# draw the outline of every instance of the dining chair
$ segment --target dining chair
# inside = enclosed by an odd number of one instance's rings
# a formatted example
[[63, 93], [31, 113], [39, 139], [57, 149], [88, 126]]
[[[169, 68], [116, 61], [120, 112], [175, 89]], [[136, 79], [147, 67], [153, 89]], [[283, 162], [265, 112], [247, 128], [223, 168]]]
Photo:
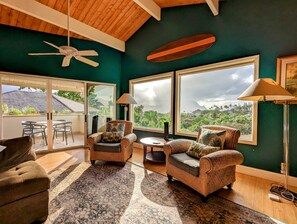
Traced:
[[22, 121], [23, 130], [22, 132], [22, 136], [31, 136], [33, 140], [34, 145], [35, 143], [35, 135], [37, 134], [41, 134], [42, 136], [43, 141], [44, 139], [46, 146], [47, 144], [47, 138], [45, 128], [46, 130], [46, 126], [41, 124], [38, 124], [34, 121]]
[[72, 122], [68, 121], [68, 122], [65, 120], [55, 120], [60, 122], [53, 125], [53, 127], [54, 132], [53, 133], [53, 141], [55, 136], [57, 139], [57, 135], [59, 132], [62, 133], [63, 140], [62, 140], [63, 142], [65, 138], [66, 144], [67, 145], [68, 145], [67, 136], [67, 132], [70, 132], [72, 137], [73, 143], [74, 141], [74, 139], [72, 129]]

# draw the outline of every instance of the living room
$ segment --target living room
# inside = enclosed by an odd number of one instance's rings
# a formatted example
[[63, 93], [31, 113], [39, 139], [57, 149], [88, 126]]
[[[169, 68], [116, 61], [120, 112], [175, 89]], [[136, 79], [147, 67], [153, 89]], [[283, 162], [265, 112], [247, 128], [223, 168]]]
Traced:
[[[270, 78], [277, 81], [277, 58], [296, 55], [297, 49], [294, 26], [297, 18], [293, 10], [296, 6], [296, 1], [292, 0], [282, 1], [231, 0], [219, 2], [219, 14], [215, 17], [206, 3], [173, 7], [161, 8], [161, 21], [156, 20], [152, 15], [139, 29], [125, 40], [125, 48], [124, 52], [94, 41], [79, 38], [71, 37], [71, 46], [81, 50], [95, 49], [100, 55], [89, 59], [99, 62], [99, 67], [93, 67], [72, 59], [69, 67], [61, 67], [62, 57], [58, 56], [28, 56], [29, 52], [55, 52], [55, 49], [42, 42], [47, 41], [58, 46], [66, 45], [67, 34], [64, 29], [57, 35], [32, 30], [31, 27], [17, 28], [17, 22], [9, 24], [11, 18], [14, 14], [10, 11], [1, 10], [1, 17], [0, 34], [0, 71], [11, 74], [19, 74], [42, 78], [54, 78], [64, 80], [94, 82], [110, 84], [115, 84], [115, 101], [124, 93], [131, 92], [130, 81], [172, 72], [175, 80], [178, 71], [233, 60], [259, 55], [259, 78]], [[297, 210], [293, 203], [281, 198], [281, 202], [275, 202], [268, 199], [269, 187], [264, 189], [260, 185], [267, 180], [284, 184], [285, 177], [280, 172], [283, 159], [283, 105], [270, 102], [258, 102], [257, 131], [257, 144], [238, 143], [237, 150], [244, 155], [244, 161], [240, 167], [242, 173], [254, 176], [260, 179], [253, 179], [248, 176], [238, 176], [233, 191], [237, 192], [239, 181], [243, 193], [246, 189], [243, 183], [255, 181], [256, 188], [251, 191], [246, 190], [246, 196], [237, 195], [237, 201], [244, 200], [249, 197], [254, 197], [252, 201], [241, 202], [247, 207], [257, 210], [255, 203], [262, 203], [265, 207], [260, 212], [273, 217], [287, 223], [294, 223], [297, 219]], [[147, 60], [147, 56], [155, 49], [172, 41], [193, 35], [211, 33], [216, 37], [216, 42], [208, 49], [203, 52], [182, 59], [166, 62], [153, 63]], [[296, 132], [296, 105], [290, 103], [289, 108], [290, 141], [289, 146], [289, 185], [296, 187], [297, 168], [297, 153], [294, 146], [297, 144], [294, 133]], [[85, 160], [90, 164], [88, 150], [79, 150], [59, 152], [60, 158], [52, 153], [45, 155], [39, 155], [39, 160], [48, 164], [46, 169], [53, 172], [52, 166], [59, 166], [63, 163], [69, 163], [73, 160], [78, 163]], [[176, 134], [177, 119], [175, 118], [176, 108], [172, 110], [172, 126], [170, 132], [170, 138], [185, 138], [195, 140], [196, 137]], [[138, 144], [142, 138], [154, 136], [163, 136], [162, 132], [145, 131], [140, 129], [134, 129]], [[132, 161], [141, 165], [143, 151], [135, 146]], [[123, 119], [125, 110], [121, 105], [117, 104], [113, 119]], [[149, 163], [144, 166], [155, 171], [165, 169], [164, 165]], [[66, 14], [66, 1], [60, 4]], [[132, 105], [128, 111], [131, 119]], [[233, 201], [231, 192], [228, 199]], [[260, 194], [260, 202], [255, 199]], [[0, 1], [1, 7], [4, 2], [10, 1]], [[258, 177], [267, 174], [263, 179]], [[78, 4], [77, 0], [70, 4]], [[48, 25], [44, 24], [44, 31]], [[173, 95], [177, 93], [173, 88]], [[173, 99], [173, 108], [176, 106]], [[196, 3], [200, 1], [191, 1]]]

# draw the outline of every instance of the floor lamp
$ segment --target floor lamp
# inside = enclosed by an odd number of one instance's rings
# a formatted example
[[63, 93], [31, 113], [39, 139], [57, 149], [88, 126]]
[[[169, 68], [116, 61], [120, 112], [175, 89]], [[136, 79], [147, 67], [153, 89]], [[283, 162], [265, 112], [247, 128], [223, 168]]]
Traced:
[[[269, 78], [265, 78], [261, 79], [258, 79], [247, 88], [238, 98], [239, 100], [256, 101], [282, 101], [284, 106], [284, 114], [283, 112], [284, 126], [283, 139], [284, 161], [281, 165], [281, 173], [285, 175], [285, 186], [277, 189], [271, 189], [271, 191], [280, 195], [287, 199], [288, 199], [287, 195], [282, 195], [285, 194], [290, 193], [288, 189], [289, 162], [289, 113], [288, 100], [289, 100], [295, 97], [281, 86], [273, 80]], [[294, 195], [292, 198], [294, 199]]]
[[137, 103], [134, 98], [133, 98], [131, 94], [125, 93], [115, 102], [118, 104], [122, 104], [120, 105], [124, 106], [124, 111], [125, 109], [124, 116], [124, 120], [127, 120], [128, 106], [130, 104], [137, 104]]

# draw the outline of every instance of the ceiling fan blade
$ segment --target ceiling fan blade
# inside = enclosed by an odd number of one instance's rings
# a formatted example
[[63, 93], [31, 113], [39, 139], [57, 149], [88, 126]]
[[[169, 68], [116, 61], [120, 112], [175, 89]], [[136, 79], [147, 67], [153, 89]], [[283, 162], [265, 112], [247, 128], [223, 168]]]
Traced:
[[59, 47], [51, 43], [44, 40], [43, 42], [59, 50], [64, 50]]
[[62, 67], [68, 67], [70, 64], [71, 56], [65, 56], [63, 59], [62, 63]]
[[94, 67], [96, 67], [100, 64], [96, 62], [81, 56], [78, 55], [73, 57], [77, 58], [76, 59], [82, 62], [90, 65]]
[[28, 55], [34, 55], [32, 56], [36, 55], [40, 56], [53, 55], [63, 55], [65, 54], [57, 53], [28, 53]]
[[92, 50], [81, 50], [77, 51], [77, 54], [81, 56], [98, 56], [98, 53], [96, 51]]

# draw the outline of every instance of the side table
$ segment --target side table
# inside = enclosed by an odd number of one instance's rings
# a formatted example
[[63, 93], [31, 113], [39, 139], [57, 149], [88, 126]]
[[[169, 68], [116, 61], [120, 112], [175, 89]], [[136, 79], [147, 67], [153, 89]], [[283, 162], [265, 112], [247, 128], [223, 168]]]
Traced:
[[[143, 144], [144, 149], [143, 162], [144, 164], [147, 160], [153, 162], [164, 163], [165, 161], [165, 153], [162, 151], [153, 151], [153, 149], [154, 147], [159, 148], [163, 148], [165, 144], [167, 141], [162, 138], [156, 137], [145, 137], [147, 138], [143, 138], [139, 141]], [[151, 147], [151, 151], [149, 152], [147, 152], [147, 147]]]

